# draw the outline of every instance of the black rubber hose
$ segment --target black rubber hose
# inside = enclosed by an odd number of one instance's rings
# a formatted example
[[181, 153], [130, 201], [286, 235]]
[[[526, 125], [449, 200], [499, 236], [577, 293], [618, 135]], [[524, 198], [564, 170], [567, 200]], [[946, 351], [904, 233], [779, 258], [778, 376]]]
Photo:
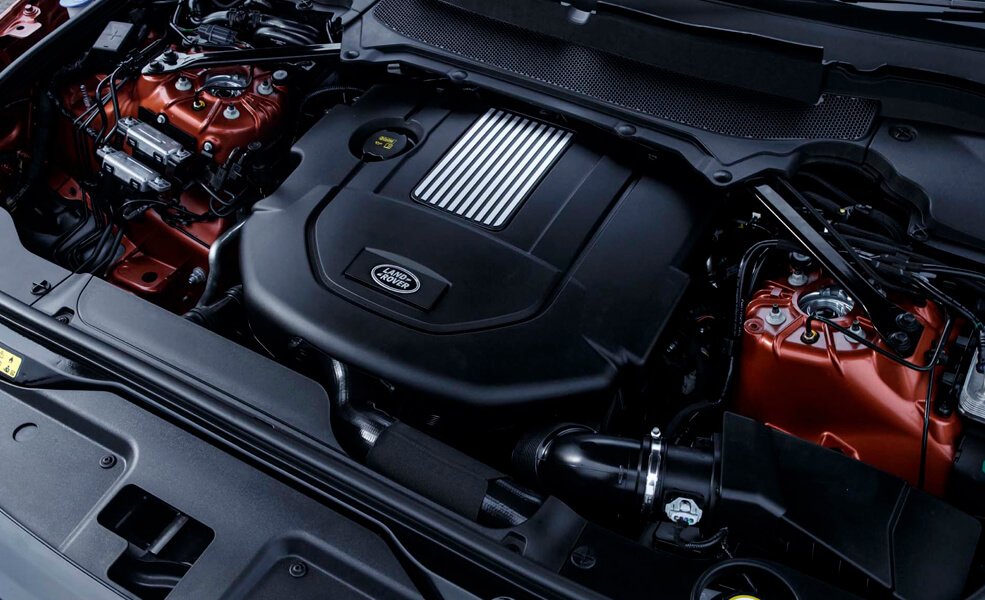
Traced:
[[331, 362], [334, 384], [330, 391], [332, 427], [336, 437], [348, 454], [381, 474], [467, 518], [489, 527], [509, 527], [518, 525], [534, 514], [544, 502], [541, 496], [517, 484], [487, 465], [408, 425], [400, 422], [379, 410], [355, 400], [351, 393], [348, 368], [334, 358]]
[[681, 496], [691, 498], [706, 509], [713, 509], [717, 503], [716, 483], [719, 476], [716, 451], [664, 444], [658, 439], [637, 440], [601, 435], [581, 426], [565, 425], [535, 433], [521, 442], [513, 453], [514, 466], [545, 490], [585, 512], [608, 514], [615, 513], [653, 515], [663, 512], [666, 501]]
[[9, 209], [15, 209], [19, 203], [33, 188], [40, 178], [42, 174], [52, 136], [56, 106], [55, 102], [48, 93], [41, 93], [39, 98], [37, 124], [31, 150], [31, 158], [25, 174], [25, 182], [11, 197], [8, 201]]
[[641, 512], [645, 482], [645, 459], [640, 441], [597, 434], [588, 428], [577, 426], [561, 426], [552, 431], [534, 433], [518, 445], [513, 456], [514, 466], [529, 479], [537, 482], [539, 486], [584, 511], [610, 513], [614, 511]]
[[331, 404], [331, 420], [334, 433], [345, 450], [352, 456], [363, 463], [385, 430], [396, 424], [397, 420], [379, 410], [367, 407], [356, 407], [350, 395], [349, 371], [346, 365], [334, 359], [331, 361], [334, 389], [330, 390]]

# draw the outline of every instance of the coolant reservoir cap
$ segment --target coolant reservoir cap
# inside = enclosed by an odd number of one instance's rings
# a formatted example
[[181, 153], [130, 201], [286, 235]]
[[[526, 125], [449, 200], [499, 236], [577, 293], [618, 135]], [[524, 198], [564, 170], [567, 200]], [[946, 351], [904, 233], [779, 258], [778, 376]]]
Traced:
[[363, 144], [362, 151], [362, 158], [366, 161], [381, 161], [390, 159], [400, 155], [410, 147], [411, 143], [408, 135], [394, 130], [380, 130], [370, 135]]

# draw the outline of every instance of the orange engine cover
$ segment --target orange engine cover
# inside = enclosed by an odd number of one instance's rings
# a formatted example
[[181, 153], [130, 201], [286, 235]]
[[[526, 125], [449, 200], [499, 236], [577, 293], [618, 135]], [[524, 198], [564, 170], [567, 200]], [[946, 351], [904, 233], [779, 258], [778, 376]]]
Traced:
[[[817, 322], [811, 325], [822, 337], [812, 345], [802, 341], [807, 316], [800, 308], [800, 298], [825, 286], [816, 280], [800, 289], [772, 281], [751, 299], [747, 307], [735, 410], [783, 431], [856, 458], [916, 484], [918, 478], [928, 373], [914, 371], [874, 352], [845, 335]], [[960, 428], [957, 416], [943, 417], [932, 411], [927, 455], [926, 490], [942, 495], [950, 473]], [[912, 361], [920, 364], [934, 347], [943, 328], [943, 316], [937, 307], [931, 304], [911, 309], [925, 328]], [[857, 319], [868, 339], [876, 339], [870, 320], [853, 312], [835, 322], [848, 328]]]

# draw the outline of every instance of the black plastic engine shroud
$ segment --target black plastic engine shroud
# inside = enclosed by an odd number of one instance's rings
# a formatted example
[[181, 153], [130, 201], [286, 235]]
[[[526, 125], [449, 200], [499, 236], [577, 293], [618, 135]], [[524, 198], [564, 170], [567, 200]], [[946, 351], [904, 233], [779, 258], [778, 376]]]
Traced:
[[[465, 409], [517, 406], [533, 402], [612, 393], [624, 374], [643, 366], [690, 280], [681, 267], [710, 207], [693, 193], [688, 198], [671, 184], [644, 174], [600, 151], [578, 131], [504, 226], [495, 229], [415, 200], [413, 191], [490, 106], [460, 106], [429, 93], [377, 86], [353, 105], [334, 108], [294, 146], [301, 164], [277, 191], [256, 205], [242, 232], [241, 257], [245, 296], [255, 331], [265, 342], [280, 346], [299, 337], [328, 355], [375, 374], [415, 395], [427, 395]], [[387, 160], [364, 161], [360, 157], [368, 139], [380, 132], [397, 133], [412, 140], [408, 150]], [[655, 160], [651, 171], [670, 170]], [[397, 286], [379, 285], [378, 276]]]

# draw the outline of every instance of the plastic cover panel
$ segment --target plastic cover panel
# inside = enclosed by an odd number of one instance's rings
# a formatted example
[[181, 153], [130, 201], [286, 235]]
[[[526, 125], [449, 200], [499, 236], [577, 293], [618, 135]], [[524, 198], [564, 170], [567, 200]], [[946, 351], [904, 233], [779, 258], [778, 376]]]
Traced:
[[432, 0], [383, 0], [374, 8], [371, 19], [403, 37], [474, 62], [613, 105], [664, 120], [728, 136], [766, 140], [857, 140], [867, 135], [878, 113], [879, 103], [873, 100], [826, 94], [814, 106], [780, 99], [652, 68], [624, 58], [531, 33], [521, 28], [469, 13]]

